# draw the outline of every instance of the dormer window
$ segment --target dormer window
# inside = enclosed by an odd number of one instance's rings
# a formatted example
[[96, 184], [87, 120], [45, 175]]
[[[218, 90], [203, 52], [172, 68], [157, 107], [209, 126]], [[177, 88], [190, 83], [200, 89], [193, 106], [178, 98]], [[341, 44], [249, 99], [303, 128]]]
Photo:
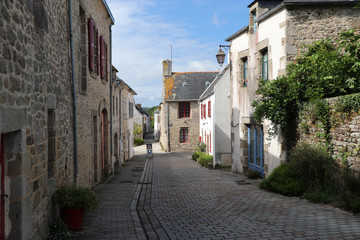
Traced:
[[250, 17], [250, 24], [253, 30], [252, 33], [255, 33], [256, 31], [256, 22], [255, 22], [257, 18], [256, 9], [255, 10], [251, 12]]

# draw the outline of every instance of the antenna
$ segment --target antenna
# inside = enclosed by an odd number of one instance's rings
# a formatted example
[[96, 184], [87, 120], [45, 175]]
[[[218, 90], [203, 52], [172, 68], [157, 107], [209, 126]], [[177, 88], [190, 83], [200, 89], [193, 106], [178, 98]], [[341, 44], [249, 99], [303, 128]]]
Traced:
[[172, 60], [172, 45], [169, 45], [171, 49], [171, 62]]

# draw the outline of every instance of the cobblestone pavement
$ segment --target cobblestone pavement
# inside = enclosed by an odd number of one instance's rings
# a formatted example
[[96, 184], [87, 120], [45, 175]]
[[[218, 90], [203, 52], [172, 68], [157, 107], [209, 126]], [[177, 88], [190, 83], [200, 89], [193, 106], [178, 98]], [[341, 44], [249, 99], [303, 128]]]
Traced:
[[100, 202], [100, 208], [95, 212], [86, 215], [83, 229], [75, 235], [77, 239], [360, 239], [360, 216], [346, 212], [328, 205], [314, 204], [302, 199], [286, 197], [258, 189], [259, 180], [250, 180], [241, 175], [218, 170], [210, 170], [202, 167], [191, 159], [191, 152], [171, 153], [162, 153], [158, 144], [153, 144], [155, 154], [153, 159], [146, 161], [144, 145], [135, 149], [137, 155], [108, 182], [98, 187], [97, 191]]

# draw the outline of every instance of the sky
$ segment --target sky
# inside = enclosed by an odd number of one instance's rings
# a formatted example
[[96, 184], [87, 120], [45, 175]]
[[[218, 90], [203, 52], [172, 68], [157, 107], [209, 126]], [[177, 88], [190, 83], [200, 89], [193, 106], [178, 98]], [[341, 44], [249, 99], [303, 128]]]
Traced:
[[229, 44], [225, 39], [248, 24], [248, 5], [254, 0], [228, 0], [224, 1], [214, 0], [108, 0], [106, 1], [115, 20], [115, 24], [112, 28], [112, 63], [118, 71], [117, 76], [126, 82], [136, 92], [135, 101], [145, 107], [158, 106], [161, 101], [162, 85], [162, 60], [172, 59], [172, 72], [206, 71], [218, 71], [219, 67], [215, 57], [220, 45]]

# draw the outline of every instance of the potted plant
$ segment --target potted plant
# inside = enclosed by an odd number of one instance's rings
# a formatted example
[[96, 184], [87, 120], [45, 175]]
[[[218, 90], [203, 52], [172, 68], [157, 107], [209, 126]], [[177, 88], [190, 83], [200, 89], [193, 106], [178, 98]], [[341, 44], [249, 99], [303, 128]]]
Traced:
[[95, 192], [87, 188], [82, 187], [74, 185], [69, 186], [61, 186], [54, 194], [53, 199], [55, 203], [59, 206], [60, 210], [60, 216], [68, 226], [70, 230], [78, 230], [81, 228], [82, 222], [84, 216], [85, 210], [96, 209], [98, 205], [97, 197]]

